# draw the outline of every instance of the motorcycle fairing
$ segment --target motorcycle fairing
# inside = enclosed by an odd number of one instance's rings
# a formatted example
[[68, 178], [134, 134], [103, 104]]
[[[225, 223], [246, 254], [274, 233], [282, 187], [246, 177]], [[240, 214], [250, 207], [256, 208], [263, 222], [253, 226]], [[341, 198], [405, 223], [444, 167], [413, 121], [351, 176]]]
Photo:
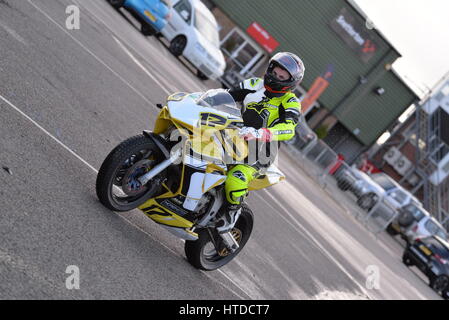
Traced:
[[[246, 157], [248, 149], [243, 140], [238, 140], [236, 136], [237, 132], [236, 127], [243, 124], [243, 120], [233, 115], [215, 109], [197, 105], [195, 101], [201, 94], [196, 93], [192, 94], [179, 93], [173, 95], [168, 99], [167, 106], [163, 107], [156, 121], [153, 133], [158, 134], [165, 134], [172, 127], [176, 127], [185, 138], [191, 140], [183, 146], [183, 161], [181, 165], [180, 182], [176, 190], [171, 190], [165, 186], [167, 192], [149, 200], [138, 208], [157, 223], [167, 226], [170, 231], [183, 234], [186, 240], [196, 235], [190, 230], [196, 222], [194, 209], [203, 195], [225, 182], [227, 170], [227, 166], [223, 161], [223, 149], [235, 159], [242, 160]], [[252, 181], [249, 186], [249, 190], [256, 190], [268, 187], [281, 181], [285, 178], [281, 171], [273, 165], [266, 170], [264, 175]], [[207, 132], [206, 138], [214, 144], [213, 152], [204, 154], [204, 149], [195, 147], [195, 135], [204, 138], [204, 132]], [[192, 151], [197, 157], [191, 155], [187, 150]], [[205, 221], [211, 217], [204, 216]], [[230, 134], [222, 134], [226, 130]], [[217, 153], [217, 148], [222, 150]]]

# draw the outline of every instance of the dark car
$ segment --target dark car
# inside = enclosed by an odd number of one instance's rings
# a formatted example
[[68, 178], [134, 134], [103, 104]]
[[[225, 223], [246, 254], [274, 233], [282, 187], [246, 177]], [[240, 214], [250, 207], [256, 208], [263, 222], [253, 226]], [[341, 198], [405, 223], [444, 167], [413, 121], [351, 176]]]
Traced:
[[449, 282], [449, 244], [446, 240], [436, 236], [432, 236], [416, 240], [407, 245], [402, 258], [403, 262], [406, 266], [417, 266], [429, 279], [430, 285], [435, 292], [441, 293], [444, 298], [448, 300]]

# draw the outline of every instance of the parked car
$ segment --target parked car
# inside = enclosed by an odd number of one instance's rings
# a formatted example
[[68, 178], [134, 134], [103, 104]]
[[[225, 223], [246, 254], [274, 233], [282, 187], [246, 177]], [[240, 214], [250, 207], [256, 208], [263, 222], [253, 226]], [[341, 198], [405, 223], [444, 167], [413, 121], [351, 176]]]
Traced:
[[173, 0], [173, 15], [166, 27], [161, 30], [162, 35], [170, 42], [169, 51], [176, 56], [184, 56], [197, 70], [198, 77], [202, 79], [215, 79], [223, 75], [226, 64], [223, 54], [220, 49], [220, 45], [218, 27], [216, 20], [211, 11], [199, 0]]
[[416, 266], [429, 278], [429, 284], [435, 292], [441, 293], [444, 298], [448, 300], [449, 280], [449, 244], [446, 240], [436, 236], [431, 236], [426, 238], [418, 239], [407, 245], [402, 258], [403, 263], [407, 266]]
[[109, 2], [114, 8], [118, 9], [123, 7], [127, 10], [137, 19], [141, 22], [141, 30], [144, 35], [150, 36], [159, 33], [166, 25], [172, 14], [172, 7], [171, 0], [108, 0]]
[[358, 185], [362, 186], [364, 180], [371, 179], [367, 174], [360, 170], [354, 167], [345, 166], [334, 175], [337, 181], [337, 185], [341, 190], [346, 191], [348, 190], [356, 193], [358, 189]]
[[357, 203], [363, 209], [369, 210], [383, 197], [385, 202], [389, 203], [395, 210], [397, 210], [412, 202], [419, 204], [419, 200], [401, 186], [393, 179], [384, 173], [379, 173], [369, 176], [371, 177], [366, 178], [367, 174], [361, 182], [357, 184], [354, 192], [358, 198]]
[[416, 239], [431, 236], [436, 235], [443, 239], [447, 239], [448, 236], [443, 226], [433, 217], [429, 215], [425, 215], [419, 222], [415, 222], [408, 227], [404, 232], [404, 234], [406, 241], [411, 242]]
[[394, 236], [400, 234], [406, 241], [407, 239], [405, 236], [405, 231], [414, 224], [420, 222], [424, 217], [428, 217], [431, 215], [420, 205], [422, 204], [412, 201], [412, 203], [408, 204], [403, 207], [399, 209], [399, 213], [395, 219], [395, 220], [391, 222], [388, 226], [386, 230], [390, 235]]

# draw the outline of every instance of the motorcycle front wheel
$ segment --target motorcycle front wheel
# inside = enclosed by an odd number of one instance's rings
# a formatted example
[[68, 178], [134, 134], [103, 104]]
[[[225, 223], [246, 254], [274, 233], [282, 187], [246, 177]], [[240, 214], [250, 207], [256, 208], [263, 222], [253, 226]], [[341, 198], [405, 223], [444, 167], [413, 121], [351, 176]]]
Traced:
[[141, 185], [138, 178], [146, 173], [162, 160], [159, 150], [152, 140], [142, 135], [137, 135], [124, 141], [111, 151], [103, 163], [99, 171], [96, 182], [96, 191], [98, 198], [103, 205], [111, 210], [120, 212], [127, 211], [134, 209], [141, 205], [153, 196], [159, 190], [161, 182], [164, 177], [164, 172], [155, 177], [145, 185]]
[[242, 212], [231, 233], [239, 244], [239, 248], [231, 254], [226, 248], [219, 253], [216, 249], [211, 238], [210, 231], [203, 229], [197, 231], [199, 238], [195, 241], [185, 241], [185, 252], [187, 259], [191, 265], [198, 269], [209, 271], [215, 270], [225, 265], [237, 256], [246, 244], [250, 237], [253, 226], [253, 214], [249, 207], [243, 204]]

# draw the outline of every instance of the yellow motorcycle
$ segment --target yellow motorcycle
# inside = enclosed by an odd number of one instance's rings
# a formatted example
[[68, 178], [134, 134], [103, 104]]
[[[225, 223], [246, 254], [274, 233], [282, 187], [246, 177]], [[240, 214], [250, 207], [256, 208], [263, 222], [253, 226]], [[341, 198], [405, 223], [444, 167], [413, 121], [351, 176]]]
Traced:
[[[213, 270], [221, 267], [233, 259], [247, 243], [253, 228], [253, 213], [245, 202], [229, 232], [219, 233], [216, 228], [225, 200], [224, 187], [227, 172], [233, 165], [246, 162], [250, 154], [247, 142], [238, 137], [238, 131], [243, 125], [240, 109], [227, 91], [220, 89], [199, 93], [176, 93], [167, 98], [166, 106], [158, 105], [161, 110], [155, 123], [154, 130], [127, 139], [114, 148], [106, 158], [99, 171], [96, 182], [96, 192], [101, 203], [111, 210], [121, 212], [138, 208], [154, 221], [164, 227], [176, 236], [185, 240], [185, 253], [188, 260], [194, 267], [205, 270]], [[286, 177], [272, 164], [250, 183], [249, 190], [255, 190], [265, 188], [279, 182]]]

